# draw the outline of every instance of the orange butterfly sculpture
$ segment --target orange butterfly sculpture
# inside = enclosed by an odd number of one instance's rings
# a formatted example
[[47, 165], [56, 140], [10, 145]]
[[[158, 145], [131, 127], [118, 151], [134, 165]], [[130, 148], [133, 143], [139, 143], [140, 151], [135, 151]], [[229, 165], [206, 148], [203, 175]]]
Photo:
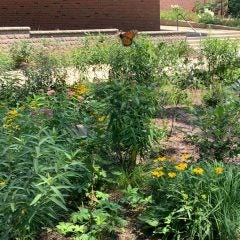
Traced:
[[125, 46], [127, 47], [132, 45], [134, 37], [137, 35], [138, 31], [136, 30], [132, 30], [124, 33], [121, 31], [119, 37], [120, 35], [120, 38], [124, 47]]

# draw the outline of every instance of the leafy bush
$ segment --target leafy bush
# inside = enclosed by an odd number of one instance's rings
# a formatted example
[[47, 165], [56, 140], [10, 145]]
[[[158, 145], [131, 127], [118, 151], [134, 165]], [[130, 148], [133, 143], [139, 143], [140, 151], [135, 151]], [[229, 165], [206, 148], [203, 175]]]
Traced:
[[72, 214], [71, 213], [70, 222], [61, 222], [56, 226], [60, 234], [71, 236], [75, 239], [83, 240], [86, 239], [97, 240], [106, 239], [106, 237], [110, 235], [110, 236], [114, 237], [113, 233], [116, 233], [117, 228], [126, 226], [126, 221], [119, 216], [121, 208], [119, 205], [109, 200], [109, 195], [101, 192], [96, 192], [96, 197], [95, 201], [96, 201], [94, 206], [89, 206], [89, 208], [83, 207], [79, 208], [79, 211]]
[[206, 80], [206, 84], [211, 84], [217, 81], [224, 81], [225, 75], [227, 71], [230, 71], [236, 68], [237, 68], [238, 58], [237, 52], [238, 46], [237, 42], [229, 40], [212, 39], [210, 38], [203, 42], [203, 54], [207, 61], [208, 67], [208, 76]]
[[17, 42], [12, 45], [10, 49], [10, 53], [12, 58], [14, 62], [15, 67], [18, 68], [20, 67], [22, 63], [29, 63], [30, 60], [34, 51], [33, 46], [25, 41], [20, 41], [22, 42]]
[[153, 44], [148, 38], [144, 37], [140, 38], [140, 37], [136, 40], [136, 44], [129, 48], [123, 47], [118, 47], [111, 50], [110, 57], [111, 61], [110, 64], [111, 68], [111, 72], [110, 77], [115, 79], [122, 78], [128, 79], [134, 81], [134, 80], [141, 84], [149, 85], [154, 83], [158, 69], [158, 65], [157, 50]]
[[202, 133], [198, 138], [198, 142], [200, 149], [200, 154], [205, 158], [209, 159], [224, 160], [237, 156], [240, 152], [239, 138], [240, 134], [239, 122], [240, 116], [239, 108], [240, 106], [239, 100], [227, 99], [221, 103], [214, 102], [215, 107], [204, 108], [198, 112], [198, 124], [202, 131]]
[[141, 194], [138, 188], [132, 188], [131, 185], [127, 185], [129, 186], [124, 190], [123, 191], [124, 196], [123, 197], [121, 200], [122, 203], [131, 206], [133, 208], [143, 207], [144, 206], [152, 202], [152, 197], [150, 196], [146, 197]]
[[92, 65], [105, 64], [110, 64], [111, 61], [110, 56], [110, 52], [116, 48], [119, 47], [119, 43], [117, 44], [113, 41], [110, 40], [103, 36], [93, 37], [90, 36], [86, 38], [84, 44], [83, 42], [83, 47], [81, 47], [73, 51], [71, 55], [72, 60], [74, 65], [78, 68], [84, 71]]
[[17, 101], [21, 101], [25, 100], [27, 96], [32, 96], [40, 91], [44, 91], [46, 92], [50, 89], [60, 90], [64, 90], [66, 87], [66, 71], [58, 66], [54, 59], [50, 57], [50, 56], [47, 52], [43, 51], [36, 54], [35, 58], [35, 62], [23, 69], [23, 76], [19, 77], [18, 75], [15, 76], [7, 73], [3, 75], [0, 79], [0, 92], [2, 100], [7, 100], [14, 105]]
[[161, 11], [160, 14], [160, 18], [166, 20], [171, 20], [176, 21], [177, 19], [177, 15], [179, 14], [182, 15], [178, 18], [181, 20], [192, 21], [197, 21], [198, 17], [197, 13], [186, 11], [182, 8], [179, 6], [176, 5], [172, 7], [171, 10], [165, 11]]
[[221, 23], [220, 19], [215, 16], [214, 17], [214, 12], [210, 11], [210, 10], [205, 8], [203, 13], [199, 14], [199, 19], [197, 20], [201, 23], [210, 24], [219, 24]]
[[[237, 239], [237, 230], [239, 227], [239, 212], [240, 208], [239, 193], [240, 186], [239, 182], [240, 178], [238, 166], [215, 163], [212, 164], [208, 163], [188, 164], [185, 162], [178, 162], [174, 163], [172, 158], [166, 161], [165, 158], [159, 158], [155, 169], [151, 173], [153, 177], [152, 182], [152, 191], [153, 203], [141, 214], [139, 218], [142, 223], [144, 228], [150, 232], [153, 236], [165, 239]], [[187, 156], [182, 156], [182, 161], [186, 160]]]
[[0, 55], [0, 73], [3, 72], [7, 71], [12, 69], [14, 65], [13, 62], [13, 61], [7, 53], [1, 52]]
[[231, 0], [228, 2], [229, 12], [230, 14], [235, 17], [239, 17], [240, 15], [240, 4], [238, 0]]
[[1, 225], [0, 231], [4, 239], [9, 239], [18, 237], [23, 238], [29, 236], [34, 236], [43, 226], [50, 227], [63, 215], [67, 213], [71, 204], [74, 208], [79, 201], [80, 198], [84, 199], [90, 188], [95, 188], [101, 182], [105, 175], [96, 160], [98, 158], [97, 153], [101, 150], [95, 151], [97, 147], [95, 138], [98, 138], [98, 143], [101, 139], [95, 134], [95, 129], [87, 130], [86, 111], [87, 107], [84, 103], [85, 94], [90, 90], [82, 84], [74, 86], [74, 95], [72, 91], [59, 93], [51, 90], [46, 93], [42, 93], [36, 96], [27, 98], [28, 102], [17, 109], [8, 109], [5, 103], [0, 109], [0, 122], [1, 126], [0, 133], [0, 147], [1, 153], [0, 176], [1, 188], [0, 199], [2, 203], [0, 209], [0, 220], [5, 223]]
[[41, 129], [34, 134], [25, 134], [23, 132], [20, 136], [6, 132], [1, 132], [0, 145], [1, 152], [0, 171], [1, 187], [0, 198], [1, 202], [0, 211], [0, 218], [1, 222], [0, 231], [2, 239], [22, 238], [36, 234], [44, 226], [48, 227], [53, 225], [59, 218], [63, 212], [67, 212], [66, 201], [70, 194], [75, 188], [73, 182], [77, 179], [86, 184], [89, 174], [81, 161], [74, 161], [78, 159], [67, 160], [70, 153], [70, 149], [63, 145], [64, 136], [59, 136], [55, 130]]
[[152, 122], [152, 118], [155, 113], [155, 97], [151, 87], [144, 86], [130, 81], [121, 81], [117, 80], [115, 81], [110, 81], [104, 91], [108, 96], [105, 101], [107, 101], [109, 122], [108, 129], [112, 138], [111, 142], [113, 151], [115, 152], [118, 159], [122, 163], [124, 168], [129, 171], [132, 171], [135, 166], [138, 154], [144, 157], [144, 152], [148, 150], [152, 143], [157, 140], [157, 132]]

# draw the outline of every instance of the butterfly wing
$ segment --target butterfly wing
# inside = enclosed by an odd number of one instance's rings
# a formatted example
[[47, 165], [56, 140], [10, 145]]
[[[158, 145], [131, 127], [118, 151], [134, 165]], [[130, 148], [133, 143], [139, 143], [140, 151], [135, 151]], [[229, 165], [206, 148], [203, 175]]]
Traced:
[[136, 36], [137, 32], [136, 30], [131, 30], [133, 31], [130, 31], [123, 33], [120, 34], [120, 37], [124, 46], [128, 46], [132, 45], [133, 41], [133, 38]]
[[122, 40], [122, 44], [125, 46], [131, 46], [132, 44], [132, 39], [131, 39], [127, 37], [123, 36], [121, 39]]

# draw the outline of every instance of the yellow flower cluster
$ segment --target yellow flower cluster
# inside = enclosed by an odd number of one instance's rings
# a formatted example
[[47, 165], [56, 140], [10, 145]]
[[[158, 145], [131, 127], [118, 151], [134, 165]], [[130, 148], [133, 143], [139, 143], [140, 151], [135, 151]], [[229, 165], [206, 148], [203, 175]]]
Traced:
[[193, 173], [200, 175], [202, 175], [204, 173], [204, 169], [199, 167], [195, 168], [193, 170], [192, 169]]
[[174, 167], [176, 168], [176, 169], [180, 171], [184, 171], [186, 168], [187, 170], [188, 164], [183, 162], [184, 163], [181, 163]]
[[9, 111], [3, 119], [3, 121], [6, 123], [3, 125], [3, 129], [4, 128], [8, 130], [19, 130], [20, 128], [20, 126], [19, 125], [15, 125], [14, 122], [17, 117], [20, 116], [20, 115], [16, 109], [12, 109], [14, 110]]
[[[155, 177], [161, 177], [165, 175], [164, 170], [163, 172], [164, 167], [158, 167], [153, 171], [150, 173]], [[170, 178], [174, 178], [178, 175], [174, 172], [170, 172], [166, 174], [168, 175], [167, 176]]]
[[77, 96], [86, 94], [86, 93], [90, 92], [90, 89], [85, 86], [86, 85], [80, 84], [78, 84], [74, 86], [74, 95], [76, 96], [77, 94]]
[[152, 171], [151, 174], [155, 177], [161, 177], [165, 175], [166, 174], [162, 171], [160, 171], [154, 170], [156, 171]]

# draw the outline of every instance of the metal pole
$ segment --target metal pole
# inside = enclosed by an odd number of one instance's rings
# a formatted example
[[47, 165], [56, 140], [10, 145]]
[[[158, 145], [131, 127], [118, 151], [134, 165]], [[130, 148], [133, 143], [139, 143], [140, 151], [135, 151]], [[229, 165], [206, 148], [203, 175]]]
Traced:
[[177, 31], [179, 31], [179, 14], [177, 14]]

